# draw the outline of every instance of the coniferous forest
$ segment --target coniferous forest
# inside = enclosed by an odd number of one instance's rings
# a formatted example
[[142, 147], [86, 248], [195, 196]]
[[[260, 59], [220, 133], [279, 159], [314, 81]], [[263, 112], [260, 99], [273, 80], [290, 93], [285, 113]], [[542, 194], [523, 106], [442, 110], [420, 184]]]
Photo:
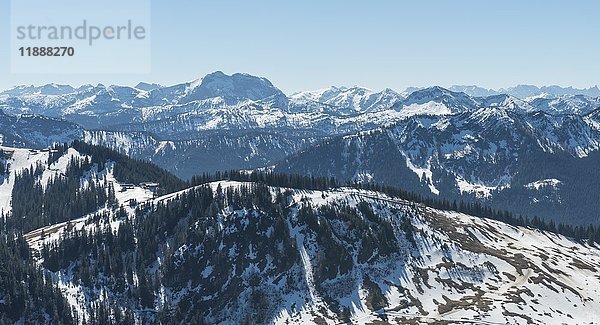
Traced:
[[73, 323], [72, 311], [68, 302], [50, 278], [39, 268], [31, 254], [29, 247], [22, 236], [4, 233], [0, 238], [0, 324], [10, 324], [19, 321], [30, 324], [41, 323], [57, 323], [68, 324]]

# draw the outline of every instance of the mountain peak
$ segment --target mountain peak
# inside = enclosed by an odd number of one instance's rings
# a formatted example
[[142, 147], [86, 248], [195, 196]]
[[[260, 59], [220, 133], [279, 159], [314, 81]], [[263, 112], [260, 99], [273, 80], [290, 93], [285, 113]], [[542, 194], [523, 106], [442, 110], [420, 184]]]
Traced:
[[40, 86], [36, 86], [32, 85], [28, 86], [22, 85], [14, 87], [1, 93], [2, 94], [14, 96], [25, 95], [35, 95], [58, 96], [73, 93], [76, 89], [68, 85], [64, 85], [53, 83]]
[[300, 103], [308, 101], [327, 105], [329, 110], [342, 115], [350, 115], [362, 112], [369, 112], [386, 110], [392, 108], [395, 104], [404, 98], [394, 91], [388, 88], [380, 92], [375, 92], [368, 88], [360, 86], [345, 87], [335, 86], [326, 88], [312, 91], [308, 91], [296, 93], [290, 96], [291, 100]]
[[496, 91], [492, 89], [488, 89], [484, 88], [474, 85], [454, 85], [449, 88], [449, 90], [456, 92], [462, 92], [474, 97], [484, 97], [496, 95], [500, 94]]
[[426, 88], [420, 89], [413, 92], [406, 99], [421, 100], [429, 100], [438, 99], [444, 96], [450, 96], [454, 97], [461, 96], [469, 97], [466, 94], [458, 92], [454, 92], [440, 86], [434, 86]]
[[390, 93], [397, 94], [399, 93], [394, 90], [390, 88], [386, 88], [382, 90], [382, 93], [387, 93], [385, 94]]
[[145, 91], [149, 91], [157, 89], [163, 87], [159, 84], [153, 83], [139, 82], [134, 88]]
[[444, 115], [457, 113], [474, 110], [480, 106], [478, 102], [466, 94], [461, 92], [454, 92], [440, 86], [432, 86], [432, 87], [421, 89], [413, 92], [402, 102], [395, 105], [395, 109], [401, 109], [407, 114], [416, 115], [427, 114]]
[[285, 97], [282, 91], [275, 87], [268, 79], [244, 73], [236, 73], [232, 75], [228, 75], [220, 71], [216, 71], [207, 75], [199, 81], [192, 83], [187, 91], [187, 95], [183, 98], [182, 103], [219, 97], [225, 98], [229, 102], [235, 102], [241, 100], [260, 100], [275, 96], [280, 97]]
[[218, 70], [216, 71], [208, 74], [204, 77], [227, 77], [227, 75], [223, 72], [220, 70]]

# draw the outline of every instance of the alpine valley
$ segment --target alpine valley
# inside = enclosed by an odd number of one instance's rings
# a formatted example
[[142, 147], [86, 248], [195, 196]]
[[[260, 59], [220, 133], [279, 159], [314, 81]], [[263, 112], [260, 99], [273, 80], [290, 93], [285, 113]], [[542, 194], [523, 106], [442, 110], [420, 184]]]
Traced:
[[94, 85], [74, 87], [64, 85], [20, 86], [0, 93], [0, 323], [119, 324], [600, 324], [600, 258], [600, 89], [523, 86], [494, 90], [471, 86], [412, 88], [400, 93], [390, 89], [378, 92], [360, 87], [335, 87], [286, 95], [264, 77], [216, 72], [194, 81], [171, 86], [141, 83], [134, 87]]

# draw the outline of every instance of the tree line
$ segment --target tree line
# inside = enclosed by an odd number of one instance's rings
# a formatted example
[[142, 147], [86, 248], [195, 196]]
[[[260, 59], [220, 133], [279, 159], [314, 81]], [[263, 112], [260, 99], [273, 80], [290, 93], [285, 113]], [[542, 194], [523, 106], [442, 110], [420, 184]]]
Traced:
[[293, 188], [311, 190], [322, 190], [340, 187], [346, 187], [369, 190], [385, 193], [393, 197], [425, 205], [433, 208], [463, 213], [478, 217], [496, 220], [515, 226], [528, 227], [561, 234], [579, 241], [588, 240], [590, 244], [600, 243], [600, 225], [591, 224], [587, 226], [574, 226], [567, 223], [557, 223], [552, 220], [543, 219], [538, 216], [516, 215], [508, 211], [493, 208], [481, 202], [475, 201], [450, 200], [431, 196], [418, 194], [410, 191], [406, 191], [396, 186], [389, 186], [377, 183], [369, 183], [349, 181], [343, 181], [333, 178], [284, 174], [261, 171], [254, 171], [250, 172], [244, 171], [231, 170], [212, 174], [203, 174], [192, 178], [190, 182], [192, 186], [216, 181], [227, 180], [245, 182], [258, 182], [269, 186]]

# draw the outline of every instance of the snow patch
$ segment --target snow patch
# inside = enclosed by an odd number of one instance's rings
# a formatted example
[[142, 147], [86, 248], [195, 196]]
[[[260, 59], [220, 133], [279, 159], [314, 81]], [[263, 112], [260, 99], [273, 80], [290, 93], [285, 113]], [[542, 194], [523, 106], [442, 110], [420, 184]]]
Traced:
[[563, 183], [559, 180], [555, 179], [545, 179], [544, 180], [540, 180], [533, 182], [530, 183], [524, 186], [527, 188], [530, 189], [540, 190], [541, 188], [548, 187], [556, 188]]

